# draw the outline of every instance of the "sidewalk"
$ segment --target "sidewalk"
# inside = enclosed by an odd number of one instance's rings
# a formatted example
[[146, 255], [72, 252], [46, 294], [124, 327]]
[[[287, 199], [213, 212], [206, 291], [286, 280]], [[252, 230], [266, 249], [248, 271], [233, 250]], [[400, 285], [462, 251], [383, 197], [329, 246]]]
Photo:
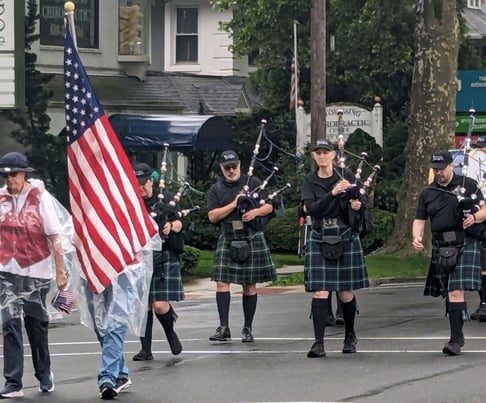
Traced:
[[[215, 296], [216, 284], [208, 278], [192, 278], [184, 282], [185, 295], [187, 300], [202, 298], [214, 298]], [[304, 285], [281, 287], [267, 287], [271, 283], [262, 283], [257, 285], [258, 294], [272, 294], [286, 292], [304, 292]], [[284, 266], [284, 267], [277, 269], [277, 274], [282, 275], [303, 272], [304, 268], [303, 266]], [[241, 285], [235, 284], [231, 284], [230, 289], [232, 294], [242, 294], [242, 289]]]
[[[207, 278], [192, 278], [184, 282], [184, 288], [187, 301], [188, 300], [202, 298], [215, 298], [216, 283]], [[425, 284], [425, 277], [412, 278], [391, 277], [387, 278], [370, 278], [370, 287], [379, 287], [383, 285], [411, 283], [416, 283]], [[290, 286], [268, 287], [269, 283], [262, 283], [257, 285], [258, 294], [262, 295], [297, 292], [305, 292], [304, 285]], [[277, 269], [277, 274], [282, 275], [303, 272], [305, 266], [301, 265], [295, 266], [287, 266]], [[242, 287], [237, 284], [231, 284], [230, 289], [232, 294], [242, 294]]]

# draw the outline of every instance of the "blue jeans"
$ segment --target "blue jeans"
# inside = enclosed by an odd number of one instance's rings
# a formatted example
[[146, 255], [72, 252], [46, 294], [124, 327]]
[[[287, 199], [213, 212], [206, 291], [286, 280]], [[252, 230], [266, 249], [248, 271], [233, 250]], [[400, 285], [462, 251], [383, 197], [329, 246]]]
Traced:
[[96, 335], [102, 349], [101, 362], [98, 373], [98, 384], [109, 383], [116, 386], [116, 379], [123, 377], [128, 378], [130, 372], [125, 364], [123, 349], [127, 331], [130, 313], [136, 299], [139, 298], [137, 288], [137, 275], [136, 271], [130, 271], [129, 275], [123, 272], [99, 295], [94, 295], [85, 282], [84, 286], [88, 307], [93, 323]]

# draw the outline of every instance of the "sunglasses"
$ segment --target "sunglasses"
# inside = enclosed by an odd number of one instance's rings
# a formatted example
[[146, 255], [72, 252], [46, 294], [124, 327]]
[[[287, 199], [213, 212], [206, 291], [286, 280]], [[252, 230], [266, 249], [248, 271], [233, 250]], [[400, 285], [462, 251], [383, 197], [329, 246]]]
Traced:
[[234, 164], [236, 165], [233, 165], [223, 166], [223, 168], [225, 171], [236, 170], [238, 167], [238, 165]]
[[0, 174], [3, 179], [4, 177], [4, 179], [8, 177], [16, 177], [18, 173], [18, 171], [14, 172], [8, 173], [2, 173]]

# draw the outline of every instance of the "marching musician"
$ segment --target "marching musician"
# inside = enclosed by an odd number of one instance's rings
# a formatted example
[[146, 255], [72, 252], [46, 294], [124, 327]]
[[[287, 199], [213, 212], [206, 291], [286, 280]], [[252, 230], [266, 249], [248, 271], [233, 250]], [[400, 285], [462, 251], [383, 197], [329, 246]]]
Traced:
[[138, 181], [142, 198], [148, 211], [159, 225], [159, 234], [164, 241], [161, 252], [154, 251], [154, 266], [149, 295], [147, 321], [145, 332], [145, 336], [140, 338], [142, 350], [133, 357], [133, 361], [140, 361], [153, 360], [152, 349], [152, 337], [153, 317], [154, 313], [163, 328], [173, 356], [180, 354], [182, 350], [182, 345], [174, 329], [174, 325], [177, 316], [170, 302], [184, 300], [184, 293], [180, 265], [180, 255], [183, 251], [183, 223], [176, 212], [180, 210], [178, 206], [170, 207], [169, 202], [173, 199], [173, 195], [164, 188], [162, 192], [163, 198], [159, 198], [158, 190], [154, 187], [153, 170], [148, 164], [135, 162], [132, 166]]
[[354, 225], [359, 217], [363, 206], [356, 193], [349, 197], [348, 191], [352, 190], [355, 177], [349, 169], [335, 166], [334, 161], [336, 154], [333, 145], [325, 140], [318, 140], [310, 149], [312, 157], [318, 169], [310, 173], [304, 178], [301, 191], [301, 199], [307, 212], [312, 218], [312, 229], [305, 257], [305, 291], [314, 293], [311, 304], [315, 341], [307, 355], [310, 358], [322, 357], [326, 355], [324, 347], [324, 335], [328, 312], [330, 291], [336, 291], [341, 302], [345, 329], [343, 353], [355, 353], [357, 342], [354, 326], [356, 311], [356, 300], [352, 290], [369, 287], [368, 276], [359, 235], [359, 228]]
[[[470, 151], [469, 164], [469, 168], [466, 175], [476, 180], [483, 194], [483, 197], [486, 197], [486, 136], [479, 136], [476, 141], [476, 143], [471, 146], [474, 149]], [[484, 261], [481, 265], [481, 289], [478, 291], [480, 300], [478, 307], [470, 316], [472, 320], [479, 320], [481, 322], [486, 322], [486, 239], [482, 239], [481, 244], [481, 254]]]
[[[208, 338], [212, 342], [225, 342], [231, 339], [231, 334], [229, 326], [230, 290], [230, 283], [240, 284], [243, 289], [242, 301], [244, 317], [244, 323], [241, 335], [242, 342], [253, 342], [252, 324], [257, 304], [257, 296], [256, 283], [276, 280], [276, 271], [260, 223], [271, 215], [273, 208], [271, 202], [266, 202], [247, 209], [243, 212], [238, 206], [239, 198], [248, 197], [242, 190], [246, 184], [252, 189], [263, 183], [253, 175], [249, 176], [241, 173], [241, 164], [237, 153], [231, 150], [226, 150], [220, 155], [220, 169], [223, 176], [209, 189], [207, 205], [209, 221], [213, 224], [218, 224], [222, 227], [216, 249], [211, 279], [216, 282], [216, 301], [218, 309], [220, 324], [215, 334]], [[261, 191], [260, 200], [266, 200], [266, 194]]]
[[425, 221], [429, 218], [432, 235], [432, 255], [424, 295], [446, 298], [446, 311], [449, 318], [450, 338], [443, 348], [443, 353], [452, 356], [459, 355], [464, 344], [463, 323], [468, 318], [464, 290], [478, 290], [480, 286], [480, 264], [479, 241], [476, 237], [480, 228], [477, 224], [486, 220], [486, 209], [482, 202], [483, 196], [475, 180], [454, 173], [454, 165], [451, 153], [446, 150], [438, 150], [431, 155], [430, 166], [434, 173], [434, 181], [421, 190], [413, 223], [413, 246], [418, 252], [424, 249], [423, 241]]

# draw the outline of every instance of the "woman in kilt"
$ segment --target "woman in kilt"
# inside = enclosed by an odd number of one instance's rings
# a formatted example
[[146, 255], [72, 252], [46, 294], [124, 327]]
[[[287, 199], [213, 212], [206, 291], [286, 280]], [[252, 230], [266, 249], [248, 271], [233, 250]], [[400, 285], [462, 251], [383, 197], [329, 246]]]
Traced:
[[[244, 323], [241, 335], [242, 342], [253, 342], [252, 325], [257, 303], [257, 294], [256, 283], [276, 280], [276, 271], [262, 230], [265, 222], [274, 210], [271, 202], [241, 211], [238, 207], [238, 199], [243, 196], [243, 188], [247, 183], [250, 189], [254, 189], [262, 183], [257, 177], [241, 174], [241, 167], [239, 157], [234, 151], [229, 150], [222, 152], [220, 160], [220, 168], [223, 176], [209, 189], [207, 206], [208, 210], [208, 217], [210, 222], [222, 226], [216, 249], [211, 279], [216, 282], [216, 300], [218, 309], [220, 324], [215, 334], [208, 339], [214, 342], [225, 342], [231, 339], [231, 334], [229, 326], [229, 312], [231, 296], [230, 291], [230, 283], [242, 284], [243, 292], [242, 302], [244, 317]], [[265, 192], [260, 193], [261, 200], [266, 198]]]
[[[486, 219], [486, 212], [482, 193], [473, 179], [454, 174], [452, 154], [446, 150], [438, 150], [432, 156], [430, 162], [434, 175], [434, 181], [423, 189], [420, 193], [413, 225], [413, 247], [418, 251], [424, 250], [423, 235], [425, 223], [429, 218], [432, 234], [432, 255], [425, 287], [424, 295], [446, 298], [446, 312], [448, 313], [450, 329], [450, 338], [443, 348], [443, 353], [449, 355], [459, 355], [464, 344], [463, 326], [464, 320], [468, 318], [464, 290], [479, 290], [481, 285], [480, 274], [481, 269], [479, 247], [479, 239], [482, 235], [484, 225], [477, 225]], [[482, 206], [478, 212], [475, 204]]]
[[307, 355], [310, 358], [322, 357], [326, 355], [324, 347], [324, 334], [328, 313], [329, 297], [330, 291], [336, 291], [341, 302], [345, 329], [343, 353], [355, 353], [357, 341], [354, 326], [356, 311], [356, 301], [353, 290], [370, 286], [359, 236], [359, 226], [354, 225], [361, 219], [360, 214], [362, 205], [357, 194], [350, 195], [349, 190], [353, 189], [354, 175], [349, 169], [335, 167], [333, 162], [336, 154], [333, 145], [324, 140], [318, 140], [311, 148], [311, 155], [317, 166], [317, 170], [308, 174], [303, 180], [301, 198], [305, 209], [312, 218], [312, 229], [305, 256], [305, 283], [306, 291], [314, 293], [311, 306], [315, 337], [315, 341]]
[[177, 316], [169, 301], [179, 301], [184, 299], [184, 293], [180, 265], [180, 255], [183, 251], [183, 237], [182, 233], [183, 223], [175, 212], [180, 208], [168, 206], [168, 202], [172, 200], [172, 194], [164, 189], [164, 197], [161, 206], [152, 176], [153, 169], [145, 163], [134, 163], [133, 168], [140, 186], [140, 192], [148, 212], [153, 212], [159, 227], [159, 232], [163, 240], [162, 251], [154, 251], [154, 265], [149, 294], [147, 321], [145, 336], [140, 338], [142, 347], [140, 351], [133, 357], [133, 361], [140, 361], [153, 360], [152, 349], [152, 337], [153, 317], [154, 313], [163, 328], [172, 353], [177, 356], [182, 350], [182, 346], [178, 337], [174, 330], [174, 326]]

